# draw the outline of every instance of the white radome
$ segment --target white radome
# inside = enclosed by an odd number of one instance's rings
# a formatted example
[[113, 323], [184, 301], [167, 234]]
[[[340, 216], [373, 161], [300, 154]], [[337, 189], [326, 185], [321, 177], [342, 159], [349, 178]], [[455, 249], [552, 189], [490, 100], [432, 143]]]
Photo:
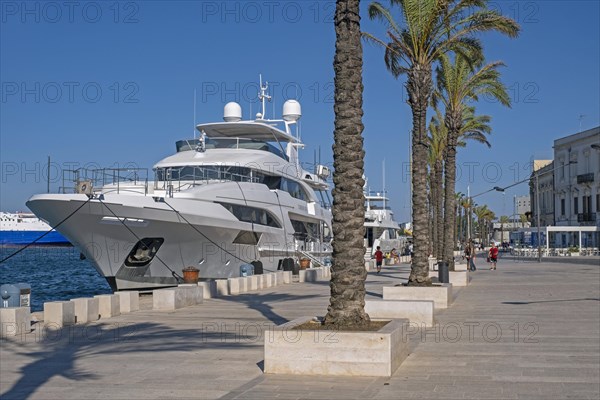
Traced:
[[299, 102], [295, 100], [287, 100], [283, 106], [283, 111], [282, 115], [284, 120], [289, 122], [292, 121], [296, 121], [300, 119], [301, 115], [301, 106]]
[[241, 107], [238, 103], [234, 102], [228, 102], [224, 107], [224, 116], [223, 118], [225, 122], [236, 122], [241, 120], [242, 118], [242, 111]]

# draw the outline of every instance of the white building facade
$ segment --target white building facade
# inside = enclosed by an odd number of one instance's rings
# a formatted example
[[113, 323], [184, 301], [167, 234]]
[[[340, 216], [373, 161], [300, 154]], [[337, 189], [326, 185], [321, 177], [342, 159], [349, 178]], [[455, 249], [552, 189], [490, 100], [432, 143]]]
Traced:
[[[554, 145], [554, 223], [557, 226], [600, 226], [600, 126], [586, 131], [555, 140]], [[583, 247], [599, 247], [598, 232], [589, 233], [563, 232], [554, 234], [554, 245], [560, 247], [577, 246], [580, 241]], [[581, 234], [581, 239], [577, 236]]]

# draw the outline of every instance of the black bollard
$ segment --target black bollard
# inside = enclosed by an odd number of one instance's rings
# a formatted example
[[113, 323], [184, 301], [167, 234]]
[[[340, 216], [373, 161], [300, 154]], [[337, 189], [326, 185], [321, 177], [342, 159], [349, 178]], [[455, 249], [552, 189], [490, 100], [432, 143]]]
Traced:
[[442, 261], [438, 261], [438, 279], [440, 283], [449, 283], [449, 267], [447, 262]]

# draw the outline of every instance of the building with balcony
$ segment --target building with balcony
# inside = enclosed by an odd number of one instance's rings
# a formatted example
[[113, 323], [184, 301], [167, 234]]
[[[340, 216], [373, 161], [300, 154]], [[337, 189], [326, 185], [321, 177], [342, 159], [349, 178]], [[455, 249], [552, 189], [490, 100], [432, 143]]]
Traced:
[[[591, 129], [558, 139], [554, 141], [554, 218], [556, 227], [570, 227], [579, 226], [598, 227], [600, 222], [598, 216], [600, 212], [600, 127]], [[576, 232], [576, 231], [556, 233], [555, 238], [556, 244], [563, 246], [580, 244], [584, 247], [598, 247], [599, 237], [597, 232]]]

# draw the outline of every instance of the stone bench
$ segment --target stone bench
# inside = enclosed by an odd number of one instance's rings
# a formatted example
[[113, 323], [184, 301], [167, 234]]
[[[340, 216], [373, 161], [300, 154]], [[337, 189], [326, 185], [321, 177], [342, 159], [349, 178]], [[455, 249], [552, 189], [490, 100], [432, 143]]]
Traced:
[[76, 298], [69, 300], [74, 303], [74, 311], [76, 319], [76, 323], [85, 323], [89, 322], [96, 321], [100, 318], [99, 307], [99, 298]]
[[29, 333], [31, 330], [31, 315], [29, 307], [10, 307], [6, 308], [0, 308], [0, 337], [4, 338], [11, 336], [16, 336]]
[[44, 324], [46, 325], [51, 324], [59, 328], [64, 326], [73, 325], [76, 323], [75, 310], [75, 303], [68, 301], [56, 301], [54, 302], [48, 302], [44, 303]]
[[139, 291], [123, 291], [115, 293], [119, 296], [120, 308], [120, 313], [127, 313], [132, 312], [139, 311]]
[[93, 297], [98, 298], [99, 302], [99, 313], [101, 318], [109, 318], [121, 315], [120, 306], [120, 299], [118, 295], [114, 294], [107, 294], [105, 295], [97, 295]]
[[432, 286], [426, 286], [422, 287], [416, 286], [383, 286], [383, 300], [429, 300], [434, 302], [435, 308], [448, 308], [452, 301], [452, 284], [435, 284]]
[[182, 308], [199, 304], [203, 302], [203, 288], [198, 286], [197, 284], [189, 284], [171, 288], [159, 289], [153, 291], [153, 310], [166, 310], [170, 311]]
[[365, 300], [365, 311], [372, 319], [408, 319], [411, 324], [416, 324], [420, 326], [430, 327], [433, 326], [434, 316], [434, 301], [390, 300]]

